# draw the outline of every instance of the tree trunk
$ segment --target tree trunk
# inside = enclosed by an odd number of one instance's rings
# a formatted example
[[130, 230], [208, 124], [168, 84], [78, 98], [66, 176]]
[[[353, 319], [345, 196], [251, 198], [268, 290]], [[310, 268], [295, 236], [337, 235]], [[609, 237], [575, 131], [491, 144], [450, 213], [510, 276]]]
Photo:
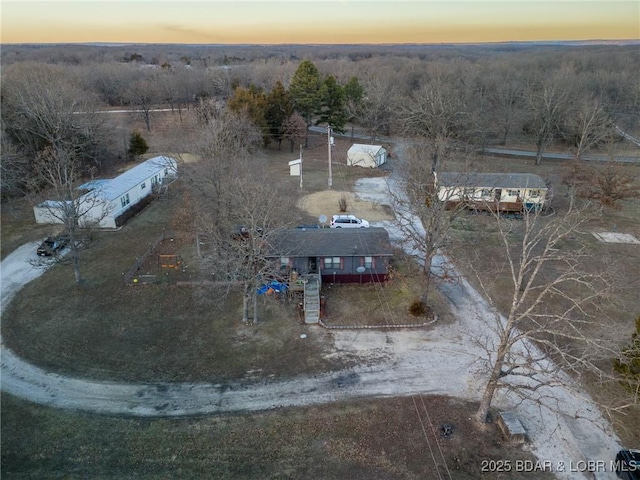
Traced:
[[242, 309], [243, 313], [243, 321], [246, 325], [248, 322], [248, 309], [249, 307], [248, 290], [246, 282], [244, 286], [243, 297], [243, 305]]
[[257, 324], [258, 322], [258, 318], [257, 297], [258, 297], [257, 293], [254, 288], [252, 293], [253, 299], [253, 324]]
[[480, 402], [478, 410], [475, 414], [475, 418], [478, 422], [482, 424], [487, 423], [487, 418], [488, 414], [497, 386], [497, 382], [492, 378], [487, 384], [482, 398]]
[[478, 409], [475, 415], [476, 420], [481, 423], [486, 423], [489, 410], [491, 406], [498, 384], [499, 379], [502, 377], [502, 370], [506, 353], [508, 348], [505, 344], [506, 338], [503, 336], [497, 352], [497, 356], [484, 392]]
[[75, 282], [76, 284], [80, 284], [82, 281], [80, 270], [79, 261], [79, 255], [77, 249], [78, 248], [73, 245], [72, 244], [71, 249], [73, 270], [74, 274]]
[[503, 146], [506, 145], [507, 140], [509, 132], [510, 129], [508, 125], [505, 125], [503, 128], [503, 135], [501, 140], [499, 144]]
[[150, 132], [150, 111], [145, 111], [144, 114], [144, 118], [146, 126], [148, 132]]
[[541, 164], [542, 157], [543, 153], [543, 143], [539, 141], [536, 145], [536, 156], [535, 165], [537, 166]]

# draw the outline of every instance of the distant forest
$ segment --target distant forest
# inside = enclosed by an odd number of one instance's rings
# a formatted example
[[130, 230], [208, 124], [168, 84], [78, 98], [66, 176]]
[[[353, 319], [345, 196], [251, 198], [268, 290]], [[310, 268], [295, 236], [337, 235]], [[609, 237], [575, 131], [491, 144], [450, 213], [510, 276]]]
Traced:
[[[143, 113], [149, 133], [155, 128], [148, 113], [162, 107], [178, 112], [195, 111], [206, 122], [221, 104], [249, 111], [267, 143], [285, 139], [285, 130], [295, 128], [294, 117], [273, 116], [278, 102], [292, 102], [292, 108], [309, 125], [323, 121], [347, 128], [355, 127], [373, 137], [397, 135], [472, 145], [509, 144], [523, 138], [540, 153], [552, 143], [560, 142], [577, 157], [590, 151], [604, 151], [616, 138], [616, 126], [638, 136], [640, 113], [640, 51], [637, 42], [593, 44], [586, 43], [515, 43], [464, 45], [169, 45], [152, 44], [108, 45], [3, 45], [1, 53], [2, 77], [2, 194], [20, 194], [33, 166], [33, 159], [49, 151], [52, 143], [83, 140], [72, 148], [73, 156], [102, 172], [127, 155], [122, 139], [113, 139], [107, 120], [87, 114], [108, 108], [131, 108]], [[304, 81], [298, 69], [306, 62], [314, 71], [312, 77], [325, 99], [306, 112], [302, 107], [314, 93], [299, 90]], [[79, 126], [79, 110], [86, 114]]]

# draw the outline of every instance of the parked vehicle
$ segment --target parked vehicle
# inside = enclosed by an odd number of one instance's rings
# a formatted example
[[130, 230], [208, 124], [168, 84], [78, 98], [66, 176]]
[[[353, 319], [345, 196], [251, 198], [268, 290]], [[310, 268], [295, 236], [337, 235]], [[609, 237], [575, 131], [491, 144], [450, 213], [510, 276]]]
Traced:
[[630, 449], [619, 450], [617, 454], [615, 463], [616, 467], [616, 474], [618, 478], [626, 480], [640, 480], [640, 450]]
[[57, 235], [59, 236], [48, 237], [44, 240], [38, 248], [36, 253], [40, 256], [52, 256], [56, 254], [62, 250], [68, 245], [69, 241], [68, 237], [63, 235]]
[[339, 214], [337, 215], [333, 215], [330, 226], [332, 228], [367, 228], [370, 226], [368, 220], [360, 219], [354, 215], [348, 214]]

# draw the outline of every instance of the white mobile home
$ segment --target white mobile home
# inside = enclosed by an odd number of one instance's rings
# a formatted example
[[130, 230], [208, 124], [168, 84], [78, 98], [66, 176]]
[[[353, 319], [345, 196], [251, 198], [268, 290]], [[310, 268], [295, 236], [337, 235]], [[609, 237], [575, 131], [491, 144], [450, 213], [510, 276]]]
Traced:
[[347, 166], [358, 166], [370, 168], [376, 168], [387, 162], [387, 150], [383, 147], [379, 145], [353, 144], [349, 149], [347, 153]]
[[[111, 179], [93, 180], [82, 185], [78, 188], [87, 192], [77, 199], [77, 211], [81, 213], [80, 224], [96, 223], [103, 228], [116, 228], [122, 225], [123, 214], [159, 188], [164, 183], [175, 176], [177, 171], [177, 163], [175, 159], [164, 156], [160, 156], [149, 159], [126, 171], [117, 177]], [[68, 202], [49, 200], [34, 207], [34, 214], [37, 223], [63, 223], [64, 216], [64, 209]]]
[[466, 173], [444, 172], [437, 176], [435, 182], [439, 200], [445, 202], [451, 207], [462, 203], [467, 207], [479, 210], [506, 211], [518, 212], [524, 210], [542, 210], [547, 202], [548, 188], [543, 179], [538, 175], [526, 173]]

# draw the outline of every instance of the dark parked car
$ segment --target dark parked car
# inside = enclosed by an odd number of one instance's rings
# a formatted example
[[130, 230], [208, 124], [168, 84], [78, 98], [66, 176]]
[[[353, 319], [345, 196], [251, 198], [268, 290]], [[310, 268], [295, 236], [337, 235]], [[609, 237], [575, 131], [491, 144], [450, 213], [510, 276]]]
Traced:
[[625, 449], [618, 452], [616, 456], [616, 474], [618, 478], [626, 480], [640, 480], [640, 450], [630, 449]]
[[42, 256], [51, 256], [56, 254], [66, 247], [69, 241], [68, 237], [61, 235], [57, 235], [59, 236], [47, 237], [37, 249], [37, 255]]

